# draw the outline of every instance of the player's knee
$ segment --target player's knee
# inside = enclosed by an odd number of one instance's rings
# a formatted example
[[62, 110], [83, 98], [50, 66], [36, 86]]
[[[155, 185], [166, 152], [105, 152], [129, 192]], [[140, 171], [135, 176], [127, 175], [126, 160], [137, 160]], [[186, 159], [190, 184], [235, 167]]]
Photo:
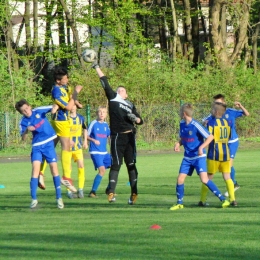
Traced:
[[119, 171], [120, 169], [120, 165], [112, 165], [111, 167], [111, 171]]
[[136, 169], [135, 164], [136, 163], [131, 162], [133, 163], [128, 163], [127, 166], [128, 171], [131, 171]]

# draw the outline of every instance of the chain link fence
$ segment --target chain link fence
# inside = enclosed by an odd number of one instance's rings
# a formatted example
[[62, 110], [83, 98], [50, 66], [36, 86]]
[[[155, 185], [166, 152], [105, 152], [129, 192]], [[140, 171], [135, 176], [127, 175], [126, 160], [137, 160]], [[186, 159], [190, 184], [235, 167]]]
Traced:
[[[152, 143], [158, 142], [166, 144], [178, 140], [180, 116], [179, 117], [180, 104], [160, 104], [154, 105], [138, 106], [137, 109], [144, 121], [143, 125], [138, 127], [137, 136], [138, 140], [151, 144]], [[19, 146], [21, 143], [21, 138], [19, 132], [19, 123], [21, 119], [21, 114], [17, 113], [0, 113], [0, 150], [6, 147]], [[259, 136], [260, 122], [259, 113], [251, 113], [250, 117], [237, 120], [237, 130], [240, 137], [252, 137]], [[209, 115], [210, 107], [210, 103], [208, 104], [198, 104], [194, 105], [194, 118], [200, 122], [201, 122], [203, 118]], [[91, 108], [88, 106], [77, 111], [84, 116], [85, 116], [87, 124], [96, 118], [96, 108]], [[250, 119], [250, 122], [247, 120]]]

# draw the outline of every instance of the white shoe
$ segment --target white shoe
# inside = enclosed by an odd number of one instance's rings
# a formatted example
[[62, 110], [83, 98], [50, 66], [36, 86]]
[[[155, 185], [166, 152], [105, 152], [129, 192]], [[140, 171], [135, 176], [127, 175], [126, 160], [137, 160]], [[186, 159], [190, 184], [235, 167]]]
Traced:
[[33, 199], [30, 205], [31, 210], [32, 209], [36, 207], [38, 203], [38, 200], [35, 200]]
[[71, 178], [67, 178], [63, 177], [61, 179], [61, 184], [62, 184], [67, 187], [70, 191], [75, 192], [77, 192], [77, 190], [73, 185], [72, 179]]
[[57, 206], [59, 209], [63, 209], [64, 208], [64, 204], [62, 198], [58, 198], [60, 199], [57, 199]]

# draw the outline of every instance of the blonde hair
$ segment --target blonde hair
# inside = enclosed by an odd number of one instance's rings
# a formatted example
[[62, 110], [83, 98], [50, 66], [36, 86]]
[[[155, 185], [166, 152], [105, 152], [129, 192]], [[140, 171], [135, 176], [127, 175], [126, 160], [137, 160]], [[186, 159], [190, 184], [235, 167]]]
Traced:
[[226, 110], [226, 105], [222, 103], [218, 102], [214, 102], [216, 103], [213, 103], [211, 112], [213, 116], [218, 117], [222, 117], [224, 114]]
[[105, 106], [99, 106], [96, 111], [97, 114], [101, 109], [105, 109], [107, 112], [107, 107]]
[[184, 111], [186, 115], [190, 117], [192, 117], [194, 109], [193, 111], [193, 107], [192, 104], [188, 103], [185, 103], [187, 104], [183, 104], [181, 107], [180, 112], [181, 117], [183, 117], [184, 113]]

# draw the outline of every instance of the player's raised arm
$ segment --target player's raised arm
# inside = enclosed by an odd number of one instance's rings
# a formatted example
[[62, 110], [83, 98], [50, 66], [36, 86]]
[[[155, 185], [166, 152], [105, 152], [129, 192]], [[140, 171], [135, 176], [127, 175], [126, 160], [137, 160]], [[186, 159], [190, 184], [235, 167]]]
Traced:
[[234, 101], [234, 105], [242, 110], [243, 110], [243, 112], [245, 116], [249, 116], [250, 115], [248, 111], [241, 103], [236, 101], [235, 103]]

